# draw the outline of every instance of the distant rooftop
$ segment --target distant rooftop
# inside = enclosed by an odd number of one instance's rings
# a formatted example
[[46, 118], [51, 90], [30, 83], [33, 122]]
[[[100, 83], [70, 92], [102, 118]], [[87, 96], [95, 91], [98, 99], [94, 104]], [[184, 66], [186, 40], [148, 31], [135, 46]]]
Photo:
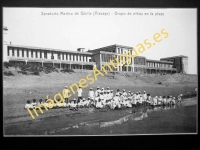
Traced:
[[119, 45], [116, 44], [108, 46], [95, 49], [89, 51], [100, 51], [102, 49], [110, 48], [114, 47], [118, 47], [131, 49], [133, 48], [129, 46]]
[[81, 52], [77, 51], [65, 50], [56, 49], [48, 48], [38, 47], [30, 46], [16, 45], [10, 44], [12, 45], [8, 44], [7, 43], [8, 46], [13, 47], [25, 48], [32, 49], [44, 50], [49, 51], [54, 51], [65, 52], [72, 53], [81, 54], [85, 54], [92, 55], [92, 53], [88, 52]]
[[157, 62], [164, 63], [168, 63], [173, 64], [173, 62], [169, 61], [156, 60], [146, 59], [146, 61]]
[[170, 57], [160, 58], [160, 60], [163, 59], [167, 59], [180, 57], [188, 58], [189, 57], [182, 55], [178, 55], [180, 56], [174, 56]]

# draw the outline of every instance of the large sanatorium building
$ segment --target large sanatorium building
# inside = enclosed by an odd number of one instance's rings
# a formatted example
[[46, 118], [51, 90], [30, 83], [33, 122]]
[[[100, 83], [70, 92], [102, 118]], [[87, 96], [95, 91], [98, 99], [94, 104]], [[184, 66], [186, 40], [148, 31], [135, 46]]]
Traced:
[[[119, 57], [119, 55], [124, 53], [130, 50], [133, 55], [132, 47], [120, 45], [113, 45], [100, 48], [92, 50], [85, 51], [85, 48], [78, 48], [77, 51], [62, 50], [46, 48], [26, 46], [22, 46], [9, 44], [8, 45], [4, 45], [6, 49], [7, 55], [7, 61], [11, 63], [37, 64], [43, 66], [47, 65], [51, 65], [57, 68], [64, 69], [66, 68], [71, 69], [78, 69], [91, 70], [95, 67], [100, 70], [102, 70], [102, 66], [107, 63], [112, 59]], [[181, 56], [175, 56], [166, 58], [162, 58], [159, 60], [154, 60], [148, 59], [142, 56], [138, 56], [134, 58], [131, 58], [131, 63], [128, 67], [124, 65], [119, 66], [117, 69], [112, 68], [113, 71], [136, 72], [140, 72], [150, 74], [154, 73], [158, 74], [164, 74], [181, 73], [188, 74], [188, 57], [180, 55]], [[104, 68], [109, 71], [109, 67]]]

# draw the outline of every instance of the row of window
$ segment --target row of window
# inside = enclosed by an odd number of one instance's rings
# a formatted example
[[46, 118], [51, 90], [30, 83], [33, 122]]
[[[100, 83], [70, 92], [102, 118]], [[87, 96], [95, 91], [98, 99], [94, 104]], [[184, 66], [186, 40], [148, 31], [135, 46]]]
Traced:
[[147, 62], [147, 66], [150, 67], [155, 67], [168, 68], [172, 68], [172, 65], [170, 64], [159, 63], [151, 62]]
[[[102, 54], [101, 57], [102, 62], [110, 62], [110, 60], [112, 60], [116, 63], [117, 63], [116, 60], [117, 56], [108, 54]], [[118, 62], [120, 62], [120, 57], [118, 57]], [[124, 57], [124, 60], [127, 61], [127, 59], [128, 58]], [[130, 58], [131, 62], [130, 64], [132, 64], [132, 58], [131, 60]]]
[[[44, 58], [48, 59], [47, 58], [47, 51], [42, 51], [32, 50], [22, 50], [22, 57], [27, 57], [33, 58], [33, 52], [35, 51], [35, 58], [42, 58], [42, 53], [44, 53]], [[61, 60], [68, 60], [68, 58], [67, 53], [62, 53], [62, 59], [61, 57], [61, 53], [57, 52], [56, 51], [57, 55], [57, 59], [59, 60], [63, 59]], [[78, 56], [77, 55], [69, 54], [68, 54], [69, 56], [69, 60], [74, 60], [78, 61]], [[10, 49], [8, 49], [8, 51], [7, 55], [10, 56], [15, 56], [14, 50], [13, 48], [10, 55]], [[88, 57], [86, 56], [85, 58], [84, 55], [82, 55], [82, 60], [82, 61], [86, 62]], [[51, 52], [51, 59], [54, 59], [54, 53], [56, 52]], [[19, 50], [18, 48], [17, 51], [17, 57], [20, 57]], [[26, 51], [26, 56], [25, 55], [24, 51]], [[30, 55], [29, 57], [29, 53], [30, 51]], [[81, 58], [81, 57], [79, 58], [80, 60]], [[64, 55], [65, 54], [67, 55]]]
[[[27, 57], [33, 58], [33, 51], [35, 50], [30, 50], [26, 51], [26, 56], [25, 55], [24, 51], [25, 52], [23, 49], [22, 51], [22, 57]], [[42, 51], [40, 51], [36, 51], [35, 56], [36, 58], [42, 58]], [[7, 55], [10, 56], [15, 56], [14, 51], [14, 50], [13, 48], [11, 53], [13, 54], [10, 54], [10, 50], [8, 48], [8, 52]], [[47, 58], [47, 53], [48, 52], [44, 51], [44, 58]], [[19, 49], [17, 49], [17, 57], [19, 57]], [[38, 52], [39, 52], [40, 57], [38, 57]], [[29, 55], [29, 51], [31, 51], [30, 56]]]
[[145, 64], [145, 58], [135, 58], [134, 60], [134, 64], [146, 65]]

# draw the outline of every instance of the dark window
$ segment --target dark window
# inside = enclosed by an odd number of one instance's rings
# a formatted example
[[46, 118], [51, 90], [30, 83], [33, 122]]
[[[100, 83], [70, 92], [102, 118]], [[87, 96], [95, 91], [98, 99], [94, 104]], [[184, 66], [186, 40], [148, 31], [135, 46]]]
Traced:
[[66, 60], [68, 60], [68, 57], [67, 59], [68, 55], [66, 52]]
[[7, 50], [7, 56], [9, 56], [9, 47]]
[[19, 49], [17, 49], [17, 57], [19, 57]]
[[40, 58], [42, 58], [42, 51], [40, 51]]
[[48, 52], [44, 51], [44, 58], [48, 59], [47, 58], [47, 53]]
[[36, 58], [38, 58], [38, 51], [35, 51], [36, 55]]
[[22, 48], [22, 57], [24, 57], [24, 50]]
[[[76, 55], [74, 53], [73, 58], [74, 62], [76, 59]], [[84, 59], [84, 58], [83, 57], [83, 59]]]
[[27, 54], [26, 52], [28, 58], [29, 56], [29, 50], [27, 48]]
[[51, 59], [54, 59], [54, 56], [52, 51], [51, 54]]
[[12, 49], [12, 56], [14, 56], [14, 49]]
[[64, 60], [64, 53], [62, 53], [62, 60]]
[[138, 58], [135, 58], [134, 60], [134, 64], [138, 64]]
[[33, 50], [31, 50], [31, 58], [33, 58]]
[[60, 53], [58, 53], [58, 60], [60, 60]]

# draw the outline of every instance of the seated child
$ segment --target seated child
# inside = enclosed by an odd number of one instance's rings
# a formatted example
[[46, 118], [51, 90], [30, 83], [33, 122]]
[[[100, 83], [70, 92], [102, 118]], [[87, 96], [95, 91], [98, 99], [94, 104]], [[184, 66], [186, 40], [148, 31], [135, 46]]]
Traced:
[[86, 107], [86, 99], [84, 98], [82, 99], [83, 103], [83, 107]]
[[80, 102], [78, 103], [78, 107], [83, 108], [84, 107], [84, 103], [83, 99], [80, 99]]
[[103, 108], [103, 106], [100, 98], [96, 104], [96, 108]]
[[95, 100], [91, 100], [89, 96], [87, 101], [88, 102], [86, 102], [88, 107], [95, 107]]
[[83, 98], [84, 102], [84, 106], [87, 107], [89, 107], [90, 102], [90, 98], [89, 96], [87, 100], [84, 99], [86, 98]]
[[132, 107], [131, 103], [131, 99], [129, 97], [126, 101], [126, 107], [131, 108]]
[[143, 102], [143, 98], [141, 94], [139, 98], [139, 103], [142, 104]]
[[26, 103], [24, 109], [28, 109], [26, 108], [33, 109], [34, 108], [30, 102], [30, 100], [27, 100], [27, 105]]
[[36, 99], [33, 99], [33, 102], [30, 104], [34, 107], [37, 106]]
[[63, 103], [60, 103], [60, 101], [59, 103], [60, 99], [56, 100], [59, 101], [57, 102], [55, 102], [55, 106], [53, 106], [59, 108], [63, 107]]
[[43, 103], [42, 100], [43, 99], [40, 99], [37, 105], [39, 106], [39, 105]]
[[113, 90], [111, 90], [110, 93], [110, 97], [112, 100], [114, 93], [113, 95]]
[[72, 108], [76, 109], [77, 105], [76, 102], [76, 98], [74, 98], [74, 99], [70, 101], [69, 106]]
[[44, 102], [44, 104], [47, 108], [48, 107], [47, 98]]
[[114, 110], [116, 106], [116, 104], [114, 98], [110, 101], [110, 109]]

